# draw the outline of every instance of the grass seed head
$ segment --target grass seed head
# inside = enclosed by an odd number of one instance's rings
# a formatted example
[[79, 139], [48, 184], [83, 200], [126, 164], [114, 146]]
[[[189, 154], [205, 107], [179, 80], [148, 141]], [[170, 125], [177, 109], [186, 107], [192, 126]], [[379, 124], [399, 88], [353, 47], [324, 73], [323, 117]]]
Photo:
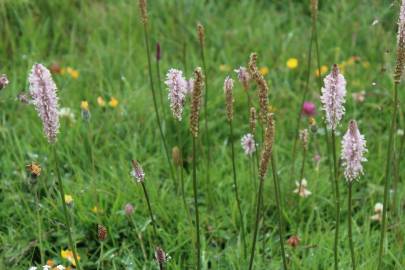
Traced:
[[197, 67], [194, 72], [194, 87], [192, 93], [191, 104], [190, 125], [190, 130], [192, 134], [193, 137], [198, 137], [199, 127], [199, 117], [201, 102], [202, 91], [203, 85], [203, 76], [202, 71], [200, 67]]

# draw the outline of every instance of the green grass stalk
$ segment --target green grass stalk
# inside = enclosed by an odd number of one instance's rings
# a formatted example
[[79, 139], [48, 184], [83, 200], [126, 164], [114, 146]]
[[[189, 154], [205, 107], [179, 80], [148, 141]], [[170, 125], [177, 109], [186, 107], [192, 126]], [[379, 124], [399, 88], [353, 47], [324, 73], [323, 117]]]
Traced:
[[199, 213], [198, 206], [198, 200], [197, 185], [196, 164], [196, 137], [193, 136], [192, 141], [192, 154], [193, 166], [192, 164], [193, 170], [193, 175], [192, 173], [193, 181], [194, 205], [195, 209], [195, 216], [196, 236], [196, 254], [197, 262], [196, 264], [197, 270], [201, 270], [201, 262], [200, 231]]
[[352, 234], [352, 184], [354, 183], [350, 182], [348, 184], [349, 191], [348, 189], [348, 237], [351, 255], [352, 265], [352, 269], [354, 270], [356, 269], [355, 256], [353, 239]]
[[336, 131], [332, 130], [332, 153], [333, 157], [334, 179], [335, 201], [336, 212], [335, 223], [336, 221], [335, 228], [334, 249], [334, 269], [337, 270], [339, 269], [338, 250], [339, 234], [340, 212], [340, 196], [339, 192], [338, 171], [337, 164], [336, 145], [335, 132]]

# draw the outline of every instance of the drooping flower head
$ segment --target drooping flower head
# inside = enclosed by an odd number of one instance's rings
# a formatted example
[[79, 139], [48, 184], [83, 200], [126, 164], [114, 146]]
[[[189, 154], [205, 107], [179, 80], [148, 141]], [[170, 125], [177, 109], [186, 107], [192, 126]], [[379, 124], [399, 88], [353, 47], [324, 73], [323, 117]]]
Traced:
[[170, 69], [167, 74], [165, 83], [167, 86], [169, 91], [168, 98], [170, 102], [170, 107], [172, 111], [173, 115], [178, 121], [182, 121], [182, 115], [185, 102], [185, 98], [187, 90], [187, 82], [183, 76], [182, 71], [175, 69]]
[[395, 83], [399, 83], [401, 79], [401, 76], [403, 72], [405, 61], [405, 0], [402, 0], [400, 10], [398, 22], [397, 43], [397, 49], [396, 66], [394, 74], [394, 79]]
[[242, 67], [238, 67], [240, 68], [234, 70], [237, 74], [239, 82], [241, 83], [245, 91], [247, 91], [249, 87], [250, 76], [246, 68], [241, 66]]
[[349, 128], [343, 138], [342, 143], [342, 150], [341, 157], [343, 161], [343, 166], [345, 169], [344, 173], [346, 180], [350, 182], [358, 178], [363, 172], [363, 168], [362, 163], [368, 160], [363, 156], [367, 151], [366, 145], [366, 141], [363, 135], [361, 135], [356, 122], [357, 121], [351, 120], [349, 124]]
[[345, 110], [344, 105], [345, 101], [346, 89], [346, 81], [344, 77], [340, 72], [336, 64], [335, 64], [330, 74], [325, 77], [324, 82], [324, 86], [322, 89], [321, 101], [323, 105], [323, 110], [325, 111], [327, 124], [329, 129], [335, 130], [342, 118], [344, 114]]
[[232, 121], [233, 117], [233, 92], [232, 94], [234, 84], [233, 79], [231, 79], [228, 75], [225, 79], [224, 84], [224, 89], [226, 106], [227, 118], [228, 121]]
[[131, 175], [135, 178], [137, 182], [144, 182], [145, 175], [143, 169], [139, 163], [135, 160], [132, 160], [132, 163], [133, 169], [131, 173]]
[[34, 64], [28, 79], [30, 84], [29, 89], [32, 100], [38, 114], [42, 121], [43, 125], [43, 130], [47, 138], [49, 143], [55, 143], [59, 127], [58, 105], [57, 88], [51, 76], [51, 74], [47, 68], [41, 64]]
[[251, 156], [256, 150], [256, 146], [255, 142], [254, 137], [252, 134], [248, 133], [249, 134], [244, 135], [241, 140], [241, 144], [244, 151], [246, 155], [247, 155]]

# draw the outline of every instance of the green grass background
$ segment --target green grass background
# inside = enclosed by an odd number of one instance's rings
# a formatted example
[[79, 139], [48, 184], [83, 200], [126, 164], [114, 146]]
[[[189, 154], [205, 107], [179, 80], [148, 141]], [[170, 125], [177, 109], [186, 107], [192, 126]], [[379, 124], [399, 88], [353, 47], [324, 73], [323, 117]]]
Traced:
[[[147, 74], [147, 65], [142, 31], [136, 0], [51, 1], [45, 0], [1, 0], [0, 5], [0, 71], [8, 75], [11, 83], [0, 95], [0, 269], [25, 269], [39, 262], [35, 193], [27, 178], [25, 165], [32, 161], [38, 161], [44, 168], [36, 186], [40, 192], [40, 214], [44, 224], [46, 257], [68, 264], [60, 258], [60, 250], [68, 247], [49, 146], [43, 136], [41, 123], [32, 106], [22, 104], [16, 100], [17, 93], [28, 88], [27, 75], [32, 65], [38, 61], [47, 65], [57, 61], [63, 67], [71, 66], [81, 73], [76, 81], [67, 76], [56, 75], [61, 107], [70, 107], [77, 114], [75, 124], [62, 118], [58, 146], [66, 192], [74, 197], [73, 215], [74, 230], [83, 268], [95, 269], [100, 247], [96, 236], [96, 225], [102, 222], [108, 229], [104, 260], [105, 269], [157, 269], [153, 258], [153, 247], [149, 246], [151, 227], [141, 188], [130, 177], [131, 159], [136, 157], [142, 164], [146, 174], [146, 182], [156, 216], [163, 248], [172, 258], [167, 265], [168, 269], [193, 269], [194, 265], [192, 238], [194, 231], [190, 225], [179, 194], [170, 178], [154, 115]], [[270, 87], [270, 104], [276, 108], [276, 152], [284, 206], [287, 236], [298, 234], [302, 240], [297, 249], [287, 248], [291, 269], [331, 269], [333, 261], [334, 203], [326, 162], [322, 134], [318, 135], [323, 157], [318, 172], [312, 159], [315, 144], [311, 141], [305, 176], [313, 195], [301, 201], [300, 212], [297, 211], [298, 198], [292, 192], [296, 185], [290, 181], [291, 155], [295, 124], [305, 78], [310, 32], [309, 1], [184, 1], [159, 0], [149, 2], [152, 50], [158, 41], [162, 46], [161, 78], [170, 67], [185, 69], [188, 78], [195, 67], [201, 65], [195, 26], [199, 21], [205, 26], [209, 89], [208, 113], [212, 156], [210, 194], [214, 207], [207, 207], [204, 154], [200, 151], [198, 179], [201, 220], [203, 231], [203, 264], [211, 269], [245, 269], [238, 227], [238, 215], [232, 187], [230, 151], [222, 85], [226, 75], [235, 73], [220, 71], [221, 63], [236, 68], [247, 63], [250, 52], [255, 51], [259, 54], [259, 65], [268, 67], [270, 71], [266, 78]], [[321, 63], [328, 66], [345, 61], [352, 56], [360, 57], [361, 61], [346, 68], [347, 90], [346, 114], [339, 130], [342, 135], [350, 118], [356, 119], [367, 140], [369, 150], [364, 175], [354, 186], [354, 239], [359, 269], [372, 269], [376, 266], [380, 225], [369, 220], [375, 203], [383, 200], [383, 181], [392, 93], [392, 72], [395, 58], [396, 24], [399, 7], [398, 1], [343, 0], [339, 1], [321, 1], [318, 25]], [[249, 162], [242, 152], [238, 139], [248, 132], [246, 98], [240, 84], [235, 83], [235, 141], [237, 152], [237, 170], [249, 246], [251, 242], [254, 213], [253, 206], [256, 183], [249, 178]], [[255, 263], [256, 269], [280, 269], [281, 262], [273, 184], [270, 171], [265, 183], [265, 218], [259, 238]], [[398, 200], [398, 217], [389, 216], [385, 269], [405, 269], [403, 200]], [[350, 269], [350, 260], [347, 236], [347, 187], [341, 177], [342, 212], [339, 251], [341, 269]], [[144, 260], [134, 228], [123, 213], [123, 207], [129, 201], [137, 208], [132, 218], [144, 237], [149, 260]], [[175, 125], [166, 102], [166, 92], [161, 80], [165, 104], [164, 128], [170, 148], [178, 144]], [[191, 154], [187, 110], [181, 126], [183, 156], [188, 162]], [[318, 105], [317, 124], [322, 121], [316, 80], [312, 66], [309, 99]], [[100, 108], [95, 100], [99, 95], [108, 100], [112, 95], [120, 101], [117, 108]], [[90, 102], [91, 120], [89, 126], [80, 118], [80, 102], [85, 99]], [[186, 162], [186, 185], [187, 201], [192, 212], [191, 165]], [[351, 94], [364, 90], [366, 94], [365, 103], [355, 103]], [[292, 56], [299, 60], [298, 69], [289, 70], [285, 63]], [[401, 181], [398, 191], [399, 198], [403, 198], [405, 190]], [[97, 203], [103, 213], [95, 214], [91, 210]], [[400, 85], [400, 99], [404, 98], [403, 84]], [[361, 64], [369, 61], [369, 68]], [[403, 127], [402, 115], [398, 123]], [[296, 161], [299, 169], [300, 153]]]

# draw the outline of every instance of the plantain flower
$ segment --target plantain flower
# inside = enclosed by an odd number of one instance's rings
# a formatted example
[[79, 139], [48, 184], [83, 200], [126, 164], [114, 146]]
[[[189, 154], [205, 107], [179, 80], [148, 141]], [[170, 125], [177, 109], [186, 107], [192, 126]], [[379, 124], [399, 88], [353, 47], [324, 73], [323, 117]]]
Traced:
[[139, 163], [135, 160], [132, 160], [133, 169], [131, 173], [131, 175], [135, 178], [137, 182], [144, 182], [145, 175], [143, 169]]
[[168, 96], [170, 103], [170, 107], [172, 111], [173, 115], [178, 121], [182, 121], [182, 115], [185, 102], [185, 98], [189, 88], [188, 85], [189, 84], [184, 77], [182, 71], [175, 69], [170, 69], [167, 74], [165, 84], [167, 85], [169, 92]]
[[343, 138], [342, 143], [342, 151], [341, 156], [345, 170], [344, 174], [347, 181], [351, 182], [357, 178], [363, 173], [363, 169], [362, 162], [367, 161], [364, 155], [367, 151], [366, 145], [366, 141], [363, 135], [361, 135], [358, 129], [356, 121], [351, 120], [349, 124], [349, 128]]
[[241, 140], [241, 144], [244, 151], [246, 155], [247, 155], [251, 156], [256, 150], [256, 146], [255, 142], [254, 137], [252, 134], [248, 133], [249, 134], [244, 135]]
[[43, 125], [43, 130], [47, 138], [49, 143], [55, 143], [57, 135], [59, 128], [59, 117], [58, 112], [59, 104], [58, 106], [57, 88], [51, 76], [51, 74], [47, 68], [41, 64], [34, 64], [32, 68], [31, 72], [29, 76], [29, 89], [32, 100], [38, 114], [42, 121]]
[[233, 98], [233, 94], [232, 94], [234, 82], [232, 81], [234, 80], [227, 76], [224, 82], [224, 90], [226, 105], [227, 119], [228, 121], [232, 121], [233, 117], [233, 102], [234, 102]]
[[250, 76], [249, 73], [246, 68], [241, 66], [241, 67], [238, 68], [240, 69], [236, 69], [234, 70], [237, 74], [239, 82], [243, 85], [244, 90], [247, 91], [249, 87]]
[[343, 116], [345, 111], [344, 105], [345, 101], [346, 89], [346, 81], [344, 77], [340, 72], [336, 64], [335, 64], [330, 74], [325, 77], [324, 82], [324, 86], [322, 89], [321, 101], [323, 105], [323, 110], [325, 111], [327, 124], [329, 129], [335, 130]]

